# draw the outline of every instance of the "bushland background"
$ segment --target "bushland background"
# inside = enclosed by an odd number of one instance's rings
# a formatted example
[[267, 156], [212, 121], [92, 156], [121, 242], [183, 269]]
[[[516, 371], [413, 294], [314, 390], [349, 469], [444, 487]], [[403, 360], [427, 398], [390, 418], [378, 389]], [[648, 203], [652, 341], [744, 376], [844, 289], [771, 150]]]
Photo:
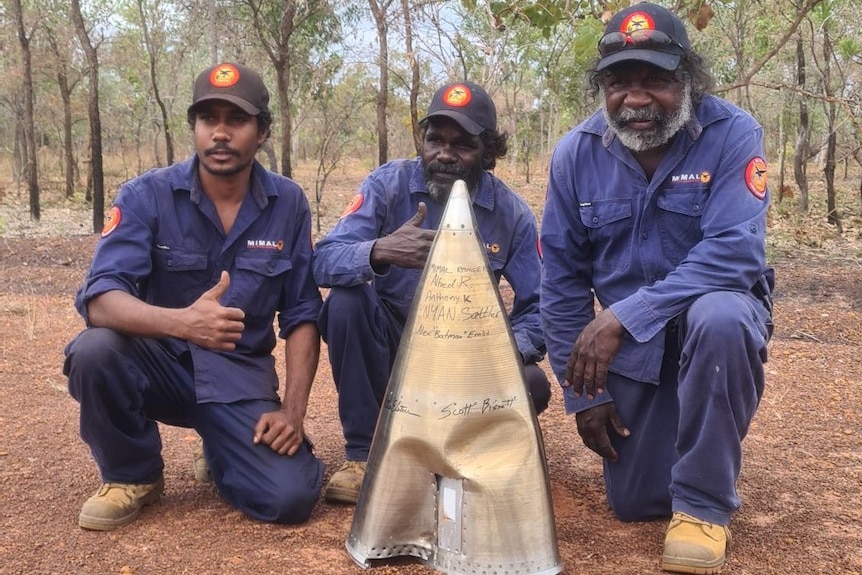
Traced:
[[[548, 158], [557, 139], [595, 107], [581, 87], [605, 19], [624, 3], [544, 1], [380, 1], [155, 0], [99, 1], [9, 0], [0, 7], [0, 58], [7, 81], [0, 83], [0, 574], [156, 574], [361, 573], [344, 551], [353, 509], [320, 502], [308, 524], [292, 527], [258, 524], [222, 503], [212, 486], [194, 482], [191, 466], [193, 435], [186, 430], [163, 427], [167, 490], [162, 502], [145, 510], [138, 522], [112, 533], [89, 533], [76, 527], [79, 506], [98, 487], [98, 475], [77, 433], [77, 405], [69, 398], [61, 371], [63, 346], [84, 326], [72, 307], [73, 295], [87, 268], [103, 217], [121, 183], [148, 168], [179, 161], [192, 152], [185, 115], [195, 74], [214, 61], [237, 59], [261, 70], [270, 88], [275, 121], [272, 142], [259, 156], [266, 166], [296, 178], [307, 192], [315, 217], [315, 239], [328, 231], [366, 173], [386, 160], [415, 154], [415, 126], [436, 87], [448, 79], [470, 78], [486, 85], [497, 103], [501, 127], [510, 133], [510, 151], [496, 171], [541, 214]], [[744, 505], [735, 518], [727, 574], [862, 574], [862, 464], [860, 366], [862, 176], [859, 120], [860, 43], [859, 0], [667, 3], [687, 20], [693, 45], [711, 61], [718, 93], [750, 110], [764, 124], [772, 201], [767, 249], [777, 273], [776, 331], [770, 346], [766, 392], [744, 448], [744, 464], [739, 486]], [[665, 522], [621, 524], [612, 517], [604, 501], [599, 460], [582, 445], [557, 393], [541, 418], [561, 554], [566, 574], [657, 574]], [[324, 350], [306, 421], [329, 474], [341, 463], [342, 446], [333, 385]], [[423, 574], [435, 571], [409, 560], [373, 568], [376, 573]]]

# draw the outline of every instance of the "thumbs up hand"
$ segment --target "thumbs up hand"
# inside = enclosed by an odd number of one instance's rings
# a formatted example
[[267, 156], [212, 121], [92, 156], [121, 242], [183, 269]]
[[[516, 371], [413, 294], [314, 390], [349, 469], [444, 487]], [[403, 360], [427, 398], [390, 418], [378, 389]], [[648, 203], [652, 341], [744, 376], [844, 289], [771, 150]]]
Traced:
[[200, 296], [193, 304], [184, 310], [184, 318], [188, 335], [187, 340], [192, 343], [210, 349], [224, 351], [231, 351], [235, 349], [237, 341], [241, 338], [244, 327], [244, 312], [238, 308], [221, 306], [220, 298], [225, 294], [230, 284], [230, 278], [227, 271], [222, 271], [218, 283]]
[[376, 270], [389, 265], [395, 265], [407, 268], [423, 268], [435, 237], [436, 230], [423, 229], [421, 225], [427, 214], [427, 208], [424, 202], [420, 202], [416, 214], [391, 234], [377, 240], [374, 245], [371, 252], [371, 264]]
[[427, 214], [427, 205], [423, 202], [419, 202], [417, 209], [417, 213], [409, 220], [403, 226], [407, 226], [419, 228], [424, 220]]

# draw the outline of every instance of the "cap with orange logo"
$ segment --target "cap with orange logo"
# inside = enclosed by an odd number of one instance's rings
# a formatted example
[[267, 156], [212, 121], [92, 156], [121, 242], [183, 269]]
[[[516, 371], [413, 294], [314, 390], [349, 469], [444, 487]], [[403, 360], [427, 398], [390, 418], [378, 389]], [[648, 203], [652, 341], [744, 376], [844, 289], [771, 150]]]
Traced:
[[421, 123], [432, 117], [444, 116], [453, 119], [465, 130], [473, 135], [478, 135], [487, 130], [495, 131], [497, 126], [496, 109], [492, 100], [485, 90], [477, 84], [465, 81], [445, 85], [437, 90], [433, 97], [427, 115], [419, 122]]
[[676, 70], [684, 54], [692, 50], [684, 23], [675, 13], [665, 7], [647, 2], [638, 2], [614, 14], [608, 22], [604, 35], [598, 44], [601, 57], [596, 66], [596, 70], [603, 70], [619, 62], [638, 61], [647, 63], [669, 71]]
[[264, 111], [268, 111], [269, 94], [260, 75], [253, 70], [241, 64], [231, 63], [222, 63], [205, 70], [199, 74], [194, 84], [192, 104], [189, 108], [189, 113], [193, 112], [195, 107], [201, 102], [213, 100], [220, 100], [229, 102], [239, 107], [247, 113], [255, 116]]

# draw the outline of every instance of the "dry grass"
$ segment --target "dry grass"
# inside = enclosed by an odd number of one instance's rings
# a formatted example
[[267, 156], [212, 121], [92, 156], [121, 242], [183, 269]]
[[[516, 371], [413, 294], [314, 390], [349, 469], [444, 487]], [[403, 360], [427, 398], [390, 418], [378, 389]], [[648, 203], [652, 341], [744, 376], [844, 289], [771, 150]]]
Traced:
[[[812, 180], [809, 201], [810, 210], [806, 213], [799, 212], [797, 196], [785, 199], [780, 203], [774, 198], [770, 213], [768, 247], [770, 259], [809, 257], [848, 260], [862, 262], [862, 204], [859, 192], [860, 175], [853, 173], [837, 181], [837, 212], [843, 225], [841, 232], [828, 222], [823, 181]], [[26, 186], [12, 181], [12, 171], [7, 158], [0, 158], [0, 237], [14, 237], [87, 235], [92, 232], [91, 206], [83, 201], [80, 192], [72, 199], [64, 198], [62, 182], [56, 178], [44, 177], [40, 197], [42, 209], [40, 221], [31, 221]], [[362, 180], [374, 167], [369, 160], [354, 160], [344, 163], [329, 176], [320, 204], [315, 203], [314, 192], [316, 165], [312, 162], [300, 162], [295, 166], [293, 176], [307, 192], [315, 221], [314, 234], [317, 239], [329, 230], [357, 190]], [[498, 166], [497, 174], [526, 199], [540, 219], [546, 183], [547, 161], [534, 162], [529, 181], [505, 162]], [[116, 161], [107, 163], [106, 206], [110, 205], [120, 184], [127, 179], [128, 166]], [[320, 220], [320, 230], [315, 229], [318, 216]]]
[[774, 198], [770, 213], [768, 246], [770, 259], [796, 259], [813, 257], [831, 259], [839, 259], [862, 264], [862, 209], [858, 191], [859, 181], [858, 177], [854, 180], [843, 180], [836, 183], [837, 191], [836, 211], [841, 222], [841, 230], [827, 221], [826, 197], [823, 182], [818, 181], [812, 182], [809, 197], [809, 211], [804, 213], [799, 210], [798, 198], [789, 198], [778, 204]]

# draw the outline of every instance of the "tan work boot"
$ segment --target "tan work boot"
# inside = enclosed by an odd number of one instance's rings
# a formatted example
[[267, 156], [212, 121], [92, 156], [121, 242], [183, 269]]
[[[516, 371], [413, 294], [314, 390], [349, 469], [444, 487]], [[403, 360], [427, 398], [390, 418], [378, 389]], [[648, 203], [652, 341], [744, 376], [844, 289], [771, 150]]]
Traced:
[[730, 530], [725, 526], [710, 523], [680, 512], [674, 512], [666, 533], [661, 568], [666, 571], [699, 575], [706, 575], [719, 573], [725, 561], [727, 548], [731, 540]]
[[148, 484], [136, 484], [104, 483], [95, 494], [85, 502], [79, 516], [79, 526], [85, 529], [94, 530], [111, 530], [130, 523], [136, 519], [142, 507], [157, 502], [160, 498], [164, 489], [164, 479], [162, 475], [156, 482]]
[[212, 481], [212, 478], [209, 466], [204, 456], [203, 441], [202, 439], [198, 439], [195, 443], [193, 451], [193, 459], [194, 477], [198, 482], [207, 483]]
[[345, 461], [341, 467], [331, 478], [324, 491], [324, 496], [327, 501], [352, 504], [357, 502], [366, 469], [366, 462], [352, 461]]

